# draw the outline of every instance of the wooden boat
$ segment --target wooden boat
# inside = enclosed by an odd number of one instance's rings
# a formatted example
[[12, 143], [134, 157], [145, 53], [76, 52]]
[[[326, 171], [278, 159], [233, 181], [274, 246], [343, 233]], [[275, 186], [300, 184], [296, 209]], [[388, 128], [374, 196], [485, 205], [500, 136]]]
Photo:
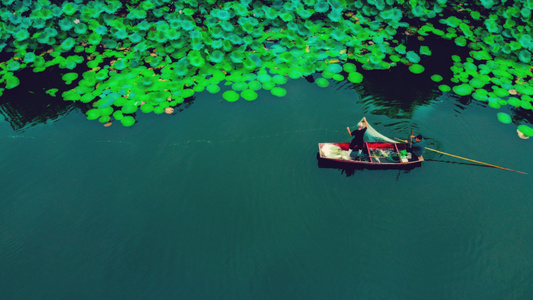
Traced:
[[[319, 143], [319, 159], [351, 165], [357, 165], [370, 167], [399, 168], [411, 168], [421, 165], [421, 162], [424, 160], [422, 156], [415, 160], [406, 159], [409, 156], [402, 155], [406, 153], [408, 147], [407, 143], [375, 142], [364, 142], [361, 158], [356, 160], [350, 157], [349, 156], [349, 143]], [[332, 147], [336, 150], [335, 146], [340, 148], [340, 152], [335, 155], [328, 155], [326, 149]]]

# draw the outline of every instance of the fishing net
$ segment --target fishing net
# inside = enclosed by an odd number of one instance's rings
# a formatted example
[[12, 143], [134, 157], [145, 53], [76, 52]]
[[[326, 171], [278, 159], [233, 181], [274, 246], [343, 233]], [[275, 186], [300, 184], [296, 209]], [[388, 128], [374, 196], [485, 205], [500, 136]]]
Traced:
[[391, 149], [369, 149], [370, 155], [375, 162], [382, 163], [399, 163], [400, 161], [400, 157], [398, 153], [395, 153], [394, 149], [390, 148]]
[[[367, 129], [365, 133], [364, 140], [367, 142], [381, 142], [398, 143], [398, 142], [385, 136], [381, 134], [377, 131], [367, 122]], [[362, 122], [362, 118], [361, 121], [359, 122]]]
[[322, 154], [326, 157], [328, 158], [339, 159], [350, 159], [349, 151], [343, 150], [338, 146], [330, 143], [324, 145], [321, 149]]

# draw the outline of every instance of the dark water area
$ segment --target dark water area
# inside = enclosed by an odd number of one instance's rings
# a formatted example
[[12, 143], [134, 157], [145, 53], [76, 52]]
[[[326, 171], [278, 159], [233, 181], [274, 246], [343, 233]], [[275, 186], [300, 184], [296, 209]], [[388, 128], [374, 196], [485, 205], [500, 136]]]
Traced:
[[[428, 151], [422, 166], [411, 170], [369, 170], [319, 166], [317, 159], [318, 142], [349, 142], [346, 126], [354, 126], [364, 116], [384, 136], [406, 138], [412, 128], [427, 137], [430, 148], [533, 174], [532, 142], [517, 137], [516, 126], [499, 123], [495, 111], [482, 103], [438, 91], [435, 84], [420, 80], [414, 74], [385, 71], [368, 75], [358, 87], [343, 81], [322, 89], [304, 79], [288, 81], [286, 98], [278, 98], [263, 90], [256, 101], [224, 102], [220, 94], [202, 93], [171, 115], [137, 114], [138, 123], [128, 129], [115, 122], [109, 129], [84, 117], [84, 107], [44, 98], [43, 88], [23, 88], [1, 97], [0, 142], [0, 285], [1, 299], [408, 299], [530, 299], [533, 294], [533, 202], [530, 176], [483, 166]], [[516, 122], [531, 122], [530, 115], [522, 111], [508, 111]], [[35, 112], [36, 100], [46, 104]]]

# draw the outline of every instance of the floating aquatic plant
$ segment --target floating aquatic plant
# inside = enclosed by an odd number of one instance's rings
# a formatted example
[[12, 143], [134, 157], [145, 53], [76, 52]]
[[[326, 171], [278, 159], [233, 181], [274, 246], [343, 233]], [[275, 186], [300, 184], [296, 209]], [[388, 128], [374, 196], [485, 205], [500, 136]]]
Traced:
[[409, 69], [412, 73], [417, 74], [419, 74], [423, 72], [424, 72], [425, 68], [422, 65], [418, 64], [414, 64], [410, 66], [409, 65]]
[[329, 86], [329, 81], [325, 78], [319, 78], [315, 80], [315, 83], [320, 87], [325, 87]]
[[510, 124], [512, 122], [512, 118], [508, 114], [503, 112], [499, 112], [498, 114], [497, 112], [497, 117], [499, 121], [505, 124]]
[[240, 97], [239, 94], [232, 90], [228, 90], [230, 91], [225, 91], [223, 94], [223, 98], [229, 102], [233, 102], [237, 101]]
[[[530, 102], [509, 96], [511, 91], [527, 96], [533, 94], [529, 81], [533, 77], [529, 66], [533, 39], [527, 28], [531, 14], [528, 6], [518, 1], [514, 7], [486, 0], [465, 7], [454, 1], [358, 1], [354, 2], [315, 0], [276, 2], [266, 5], [262, 2], [249, 0], [220, 2], [214, 1], [175, 1], [171, 8], [166, 0], [143, 1], [134, 6], [125, 6], [117, 0], [103, 2], [79, 1], [66, 2], [59, 6], [49, 1], [24, 1], [30, 13], [23, 14], [13, 0], [4, 0], [5, 13], [0, 14], [6, 29], [0, 47], [17, 58], [6, 62], [2, 67], [5, 73], [0, 80], [1, 88], [14, 88], [20, 84], [15, 72], [28, 67], [39, 73], [52, 66], [73, 71], [62, 76], [65, 83], [74, 86], [62, 94], [64, 99], [89, 103], [106, 113], [96, 119], [107, 124], [111, 117], [131, 127], [132, 111], [161, 114], [192, 96], [205, 90], [211, 93], [219, 93], [221, 84], [232, 88], [222, 96], [229, 101], [256, 99], [259, 89], [270, 90], [273, 95], [284, 95], [284, 89], [275, 85], [283, 85], [289, 80], [321, 72], [323, 77], [316, 80], [318, 86], [328, 86], [328, 79], [361, 83], [364, 77], [356, 69], [388, 69], [399, 64], [408, 64], [412, 73], [421, 74], [424, 57], [433, 53], [425, 44], [418, 49], [408, 48], [403, 37], [414, 35], [421, 41], [430, 34], [453, 41], [460, 47], [469, 47], [468, 57], [452, 56], [454, 77], [449, 79], [456, 86], [440, 85], [439, 89], [446, 92], [452, 89], [459, 95], [469, 95], [496, 108], [507, 105], [531, 110]], [[449, 15], [448, 10], [465, 10], [467, 13]], [[442, 76], [433, 74], [432, 81], [442, 82]], [[90, 70], [76, 71], [86, 67]]]

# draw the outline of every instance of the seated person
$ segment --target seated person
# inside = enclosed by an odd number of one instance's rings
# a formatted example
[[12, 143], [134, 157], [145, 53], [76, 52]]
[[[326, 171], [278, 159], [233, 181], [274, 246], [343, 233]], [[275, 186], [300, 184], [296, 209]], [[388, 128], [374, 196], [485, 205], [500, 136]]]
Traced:
[[426, 150], [425, 147], [427, 146], [427, 142], [424, 140], [423, 136], [419, 134], [420, 135], [410, 137], [411, 139], [412, 144], [410, 148], [408, 149], [412, 154], [412, 160], [419, 160], [419, 157], [422, 157]]

